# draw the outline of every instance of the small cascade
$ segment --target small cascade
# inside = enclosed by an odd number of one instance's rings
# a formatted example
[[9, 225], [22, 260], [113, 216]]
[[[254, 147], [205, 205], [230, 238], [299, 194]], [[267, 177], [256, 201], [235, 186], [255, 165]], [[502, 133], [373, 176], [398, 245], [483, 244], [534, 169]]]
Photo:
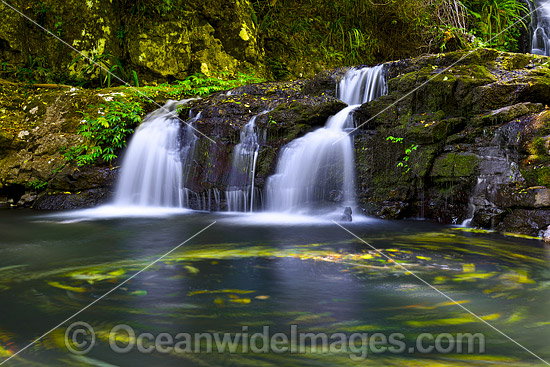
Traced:
[[222, 193], [216, 188], [212, 188], [201, 193], [197, 193], [192, 191], [189, 191], [190, 202], [189, 205], [190, 208], [202, 211], [221, 211], [221, 199]]
[[190, 100], [178, 101], [168, 101], [166, 105], [147, 116], [134, 134], [126, 152], [122, 164], [114, 202], [115, 206], [144, 206], [167, 207], [189, 207], [189, 191], [184, 187], [189, 168], [197, 138], [194, 134], [191, 124], [200, 116], [193, 117], [183, 128], [180, 122], [176, 108]]
[[532, 33], [531, 48], [531, 53], [541, 55], [550, 56], [550, 0], [533, 0], [532, 4], [529, 0], [528, 3], [532, 12], [532, 16], [531, 29]]
[[354, 128], [353, 111], [363, 103], [370, 101], [386, 93], [383, 65], [371, 68], [353, 69], [348, 71], [338, 86], [338, 97], [350, 105], [328, 119], [324, 127], [309, 133], [284, 147], [280, 155], [275, 174], [268, 178], [266, 189], [267, 209], [273, 211], [290, 211], [307, 212], [323, 210], [332, 210], [336, 207], [355, 207], [355, 174], [353, 146], [353, 139], [346, 131]]
[[226, 195], [227, 206], [229, 211], [243, 212], [252, 211], [259, 206], [259, 190], [255, 189], [254, 183], [255, 179], [255, 172], [259, 148], [259, 138], [255, 128], [255, 122], [258, 117], [270, 111], [265, 111], [252, 117], [248, 123], [242, 129], [240, 135], [240, 143], [236, 145], [234, 150], [232, 168]]
[[383, 76], [383, 65], [370, 68], [354, 69], [348, 70], [340, 82], [337, 87], [337, 97], [348, 105], [359, 105], [373, 100], [383, 95], [387, 94], [387, 88], [385, 80]]
[[482, 147], [476, 153], [480, 161], [478, 178], [469, 199], [467, 217], [462, 223], [462, 226], [469, 227], [481, 223], [483, 227], [493, 227], [492, 218], [500, 210], [494, 203], [497, 199], [500, 188], [505, 186], [512, 185], [523, 182], [523, 178], [516, 162], [519, 158], [510, 159], [510, 152], [505, 148], [503, 148], [511, 145], [510, 139], [515, 139], [516, 134], [507, 135], [506, 130], [497, 130], [493, 140], [494, 146]]

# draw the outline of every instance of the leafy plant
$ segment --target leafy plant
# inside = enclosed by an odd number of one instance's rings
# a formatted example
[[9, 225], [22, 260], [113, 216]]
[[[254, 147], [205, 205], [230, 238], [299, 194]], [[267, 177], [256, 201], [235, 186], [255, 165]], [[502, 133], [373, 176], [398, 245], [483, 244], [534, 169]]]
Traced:
[[[402, 159], [398, 162], [396, 166], [403, 169], [405, 171], [402, 173], [408, 173], [411, 169], [408, 165], [408, 160], [409, 162], [410, 158], [412, 152], [417, 150], [419, 146], [415, 144], [411, 144], [408, 148], [405, 149], [405, 153]], [[389, 136], [385, 138], [392, 143], [398, 143], [402, 144], [404, 140], [403, 138], [393, 137], [394, 136]]]
[[63, 33], [63, 28], [62, 30], [63, 22], [61, 21], [59, 21], [54, 24], [55, 32], [59, 38], [60, 37], [61, 37]]
[[113, 76], [119, 85], [121, 80], [125, 82], [133, 81], [134, 86], [138, 87], [139, 85], [137, 74], [134, 70], [127, 72], [118, 58], [111, 54], [107, 53], [103, 54], [100, 54], [87, 58], [83, 55], [79, 56], [72, 61], [69, 66], [73, 66], [78, 62], [84, 60], [87, 65], [80, 70], [79, 77], [82, 80], [81, 85], [85, 85], [95, 78], [96, 78], [100, 87], [111, 87], [113, 80]]
[[139, 102], [133, 101], [114, 100], [106, 104], [99, 104], [99, 114], [96, 118], [92, 118], [88, 115], [84, 113], [84, 120], [78, 130], [78, 134], [85, 138], [84, 144], [64, 150], [63, 154], [66, 159], [70, 161], [76, 161], [77, 165], [82, 165], [103, 162], [110, 162], [117, 158], [116, 151], [126, 146], [126, 138], [133, 133], [135, 127], [140, 123], [143, 110]]
[[227, 73], [220, 73], [209, 76], [197, 73], [188, 77], [184, 80], [171, 84], [166, 83], [156, 86], [147, 86], [142, 89], [147, 96], [154, 97], [161, 92], [165, 95], [172, 98], [177, 99], [187, 96], [205, 96], [215, 92], [227, 90], [244, 85], [262, 82], [265, 81], [252, 74], [237, 73], [236, 77], [232, 77]]
[[391, 136], [389, 136], [385, 139], [388, 141], [391, 141], [393, 143], [401, 143], [403, 142], [403, 138], [399, 138]]
[[41, 190], [45, 188], [48, 184], [48, 182], [42, 181], [38, 180], [31, 181], [27, 183], [27, 186], [32, 189], [37, 190]]
[[[512, 51], [517, 51], [517, 38], [519, 37], [520, 27], [527, 28], [527, 23], [521, 14], [528, 14], [529, 10], [522, 2], [514, 0], [462, 0], [464, 4], [473, 18], [471, 22], [473, 26], [473, 32], [491, 47], [503, 50]], [[513, 25], [517, 22], [517, 26]]]
[[28, 62], [21, 66], [16, 66], [6, 62], [2, 62], [0, 65], [0, 74], [3, 78], [15, 80], [19, 82], [30, 83], [36, 83], [39, 81], [50, 80], [52, 75], [52, 71], [46, 67], [46, 58], [42, 56], [36, 58], [29, 54]]

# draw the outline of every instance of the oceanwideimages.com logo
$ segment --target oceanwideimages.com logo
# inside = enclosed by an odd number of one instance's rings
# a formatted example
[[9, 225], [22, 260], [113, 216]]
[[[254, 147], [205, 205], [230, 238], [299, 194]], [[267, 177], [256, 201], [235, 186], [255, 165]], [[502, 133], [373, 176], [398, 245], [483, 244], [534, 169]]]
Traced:
[[124, 324], [116, 325], [107, 332], [96, 332], [90, 324], [83, 322], [75, 322], [65, 330], [65, 345], [71, 353], [82, 355], [89, 353], [103, 339], [114, 353], [124, 354], [134, 351], [145, 354], [157, 353], [161, 354], [180, 353], [191, 354], [226, 353], [259, 354], [266, 353], [285, 354], [307, 354], [346, 353], [354, 361], [364, 360], [371, 354], [391, 353], [396, 354], [412, 353], [425, 354], [437, 353], [444, 354], [454, 353], [481, 354], [485, 352], [485, 338], [483, 333], [460, 333], [456, 334], [445, 333], [437, 334], [424, 333], [417, 335], [413, 343], [402, 333], [385, 334], [381, 333], [322, 333], [300, 332], [297, 325], [290, 325], [288, 333], [277, 332], [273, 333], [270, 326], [264, 326], [261, 332], [251, 332], [248, 326], [242, 326], [241, 331], [237, 333], [182, 333], [172, 334], [163, 332], [156, 335], [148, 332], [137, 333], [131, 326]]

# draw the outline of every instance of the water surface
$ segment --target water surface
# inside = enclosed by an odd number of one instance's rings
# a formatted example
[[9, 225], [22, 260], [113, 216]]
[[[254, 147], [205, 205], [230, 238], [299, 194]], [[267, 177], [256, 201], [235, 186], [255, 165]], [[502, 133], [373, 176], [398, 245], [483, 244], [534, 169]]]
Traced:
[[[216, 220], [214, 225], [5, 364], [11, 366], [73, 365], [78, 366], [357, 366], [537, 366], [543, 363], [399, 267], [398, 262], [542, 358], [550, 361], [550, 265], [550, 250], [540, 241], [488, 233], [477, 233], [420, 221], [393, 222], [365, 218], [344, 226], [380, 250], [381, 254], [335, 225], [331, 219], [273, 214], [212, 214], [181, 210], [171, 211], [153, 210], [140, 213], [131, 209], [118, 213], [104, 208], [87, 211], [44, 214], [25, 210], [0, 211], [1, 234], [0, 245], [0, 357], [2, 361]], [[389, 353], [370, 354], [364, 361], [352, 361], [349, 350], [335, 353], [233, 353], [139, 353], [135, 350], [123, 355], [115, 353], [108, 346], [108, 331], [117, 324], [129, 324], [139, 333], [239, 333], [246, 325], [252, 334], [269, 325], [271, 332], [289, 333], [290, 325], [297, 325], [300, 332], [331, 333], [403, 333], [411, 346], [419, 333], [483, 333], [486, 339], [485, 354]], [[84, 321], [93, 326], [97, 335], [97, 344], [85, 357], [68, 353], [63, 340], [66, 327], [74, 321]]]

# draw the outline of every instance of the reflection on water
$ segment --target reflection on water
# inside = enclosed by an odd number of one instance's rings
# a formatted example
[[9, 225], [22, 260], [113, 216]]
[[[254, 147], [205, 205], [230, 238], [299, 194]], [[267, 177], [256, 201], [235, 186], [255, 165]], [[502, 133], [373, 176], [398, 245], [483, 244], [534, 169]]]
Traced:
[[[333, 224], [330, 218], [292, 217], [276, 218], [271, 215], [210, 215], [192, 212], [135, 214], [129, 218], [119, 214], [107, 217], [93, 212], [66, 213], [46, 215], [27, 211], [0, 211], [1, 234], [0, 245], [0, 362], [89, 303], [95, 300], [215, 220], [215, 225], [118, 289], [73, 320], [84, 321], [95, 327], [99, 343], [86, 357], [67, 353], [63, 340], [66, 324], [4, 365], [12, 366], [76, 365], [123, 366], [344, 366], [361, 364], [380, 366], [534, 366], [542, 363], [401, 269], [400, 263], [546, 360], [550, 359], [548, 344], [550, 337], [550, 274], [548, 246], [537, 241], [439, 226], [424, 222], [390, 222], [365, 218], [345, 226], [390, 256], [390, 261]], [[297, 325], [303, 332], [350, 333], [402, 332], [411, 343], [419, 333], [485, 333], [487, 354], [376, 354], [361, 362], [352, 362], [348, 353], [318, 354], [309, 352], [304, 354], [231, 354], [155, 353], [143, 355], [135, 351], [122, 355], [112, 352], [108, 346], [108, 330], [120, 323], [131, 325], [137, 332], [166, 333], [240, 332], [245, 324], [253, 334], [268, 325], [275, 332], [288, 332], [290, 325]]]

